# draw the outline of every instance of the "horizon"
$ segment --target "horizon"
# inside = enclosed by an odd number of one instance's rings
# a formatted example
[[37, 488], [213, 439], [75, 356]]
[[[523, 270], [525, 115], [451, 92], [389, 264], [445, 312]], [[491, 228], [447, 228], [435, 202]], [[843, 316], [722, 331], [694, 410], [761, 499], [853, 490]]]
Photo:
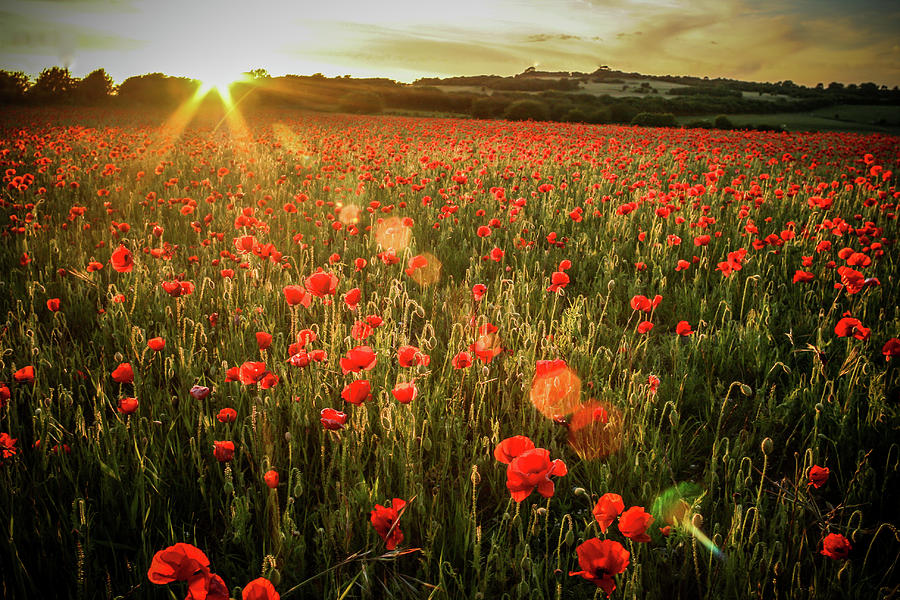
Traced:
[[234, 1], [177, 3], [146, 0], [11, 0], [4, 5], [0, 47], [0, 68], [36, 76], [45, 68], [61, 65], [80, 78], [101, 67], [118, 83], [132, 76], [156, 72], [206, 81], [233, 80], [251, 69], [264, 68], [273, 76], [320, 73], [329, 77], [382, 77], [409, 84], [418, 78], [486, 75], [512, 76], [531, 66], [539, 70], [591, 73], [602, 64], [626, 73], [735, 79], [750, 82], [791, 81], [811, 88], [820, 83], [900, 85], [900, 47], [895, 32], [900, 29], [900, 9], [885, 0], [869, 0], [849, 6], [837, 0], [751, 3], [747, 0], [716, 2], [594, 0], [524, 3], [513, 0], [462, 0], [450, 6], [432, 2], [396, 2], [386, 6], [357, 6], [345, 0], [312, 7], [265, 0], [248, 9]]

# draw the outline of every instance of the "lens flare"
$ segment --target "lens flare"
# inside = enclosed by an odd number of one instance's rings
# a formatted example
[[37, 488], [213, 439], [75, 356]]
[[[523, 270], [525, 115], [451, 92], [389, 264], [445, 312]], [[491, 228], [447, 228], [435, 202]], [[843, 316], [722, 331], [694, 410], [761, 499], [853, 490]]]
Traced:
[[358, 224], [360, 220], [360, 214], [362, 209], [360, 207], [353, 204], [348, 204], [340, 207], [335, 211], [341, 223], [349, 226]]
[[412, 237], [412, 233], [410, 228], [405, 226], [398, 217], [390, 217], [375, 226], [375, 240], [384, 249], [392, 248], [398, 252], [406, 248], [410, 245]]
[[702, 530], [693, 524], [694, 514], [692, 508], [695, 503], [703, 494], [702, 488], [696, 484], [688, 482], [682, 482], [660, 493], [652, 505], [651, 513], [659, 520], [688, 532], [694, 537], [718, 559], [724, 560], [725, 554], [704, 534]]
[[433, 255], [426, 252], [421, 255], [425, 262], [423, 266], [417, 266], [408, 273], [411, 279], [420, 286], [425, 287], [436, 283], [440, 281], [442, 267], [442, 263]]
[[619, 450], [622, 442], [622, 416], [620, 411], [611, 405], [592, 399], [576, 410], [569, 421], [568, 443], [578, 456], [584, 460], [590, 460], [607, 458]]
[[580, 406], [581, 386], [581, 381], [577, 374], [561, 359], [537, 361], [535, 373], [531, 388], [530, 399], [534, 406], [547, 418], [569, 415]]

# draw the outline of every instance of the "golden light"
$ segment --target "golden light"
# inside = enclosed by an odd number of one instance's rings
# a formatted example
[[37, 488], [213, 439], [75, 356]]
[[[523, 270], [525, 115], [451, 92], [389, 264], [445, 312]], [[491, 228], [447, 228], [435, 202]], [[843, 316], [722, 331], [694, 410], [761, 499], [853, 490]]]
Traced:
[[582, 460], [605, 459], [620, 449], [622, 441], [622, 416], [619, 410], [611, 405], [592, 399], [575, 411], [569, 422], [568, 442], [570, 446]]
[[575, 372], [567, 366], [564, 360], [555, 360], [537, 361], [535, 375], [532, 382], [530, 397], [532, 403], [546, 418], [569, 415], [581, 406], [581, 380]]
[[226, 108], [230, 109], [233, 105], [233, 100], [230, 91], [231, 87], [235, 84], [247, 80], [247, 75], [227, 69], [211, 68], [200, 77], [201, 84], [196, 93], [196, 97], [200, 99], [204, 98], [211, 93], [216, 93], [222, 101]]

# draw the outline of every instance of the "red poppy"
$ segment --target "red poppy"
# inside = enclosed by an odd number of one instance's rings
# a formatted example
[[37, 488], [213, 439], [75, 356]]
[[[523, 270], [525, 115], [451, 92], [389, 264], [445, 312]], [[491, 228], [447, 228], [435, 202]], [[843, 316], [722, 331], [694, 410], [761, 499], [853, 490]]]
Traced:
[[625, 536], [637, 542], [648, 542], [652, 540], [645, 532], [654, 519], [652, 515], [648, 513], [641, 506], [633, 506], [620, 515], [618, 524], [620, 532]]
[[457, 370], [470, 367], [472, 364], [472, 358], [469, 352], [462, 351], [455, 355], [451, 361], [453, 368]]
[[521, 435], [517, 435], [503, 440], [495, 447], [494, 456], [500, 462], [506, 464], [510, 464], [512, 460], [527, 451], [534, 449], [535, 445], [528, 437]]
[[679, 321], [676, 326], [676, 333], [681, 336], [687, 336], [692, 334], [693, 332], [690, 325], [687, 321]]
[[148, 572], [148, 577], [151, 582], [157, 584], [165, 584], [177, 581], [188, 581], [188, 595], [185, 600], [228, 600], [229, 594], [224, 581], [217, 575], [210, 573], [208, 559], [202, 551], [190, 544], [180, 543], [156, 553], [154, 557]]
[[179, 297], [192, 294], [195, 288], [193, 282], [174, 280], [172, 281], [165, 281], [161, 284], [164, 290], [172, 297]]
[[259, 381], [259, 385], [262, 390], [269, 389], [277, 385], [280, 380], [278, 376], [268, 370]]
[[624, 511], [624, 502], [620, 495], [613, 493], [605, 493], [598, 501], [593, 509], [592, 513], [599, 525], [602, 532], [605, 533], [614, 520]]
[[884, 345], [882, 349], [882, 353], [885, 357], [885, 361], [889, 361], [893, 358], [900, 356], [900, 339], [896, 338], [890, 338]]
[[214, 457], [220, 462], [227, 462], [233, 460], [235, 449], [234, 443], [230, 441], [214, 441]]
[[256, 239], [254, 236], [246, 235], [235, 238], [234, 241], [235, 248], [242, 254], [251, 253], [258, 244]]
[[419, 365], [426, 366], [430, 363], [430, 356], [421, 352], [419, 348], [409, 345], [405, 345], [398, 348], [398, 361], [401, 367], [414, 367]]
[[121, 398], [118, 402], [118, 412], [128, 415], [133, 414], [137, 410], [138, 406], [138, 400], [133, 397], [127, 397]]
[[239, 371], [238, 377], [241, 383], [245, 385], [249, 385], [259, 383], [265, 376], [268, 372], [266, 368], [266, 364], [262, 362], [249, 361], [242, 364]]
[[870, 329], [862, 326], [861, 321], [855, 318], [849, 317], [843, 317], [837, 324], [834, 331], [838, 337], [853, 337], [859, 340], [867, 340], [870, 334]]
[[18, 438], [12, 438], [8, 433], [4, 432], [0, 434], [0, 460], [4, 460], [16, 455], [18, 450], [14, 447]]
[[343, 298], [346, 305], [350, 310], [355, 310], [361, 298], [361, 290], [358, 288], [353, 288], [344, 294]]
[[575, 548], [582, 571], [570, 572], [570, 576], [579, 576], [593, 583], [603, 590], [607, 595], [611, 594], [616, 588], [614, 576], [625, 571], [630, 562], [630, 554], [620, 543], [613, 540], [591, 538]]
[[246, 584], [242, 591], [242, 600], [280, 600], [280, 595], [275, 589], [272, 583], [267, 579], [260, 577]]
[[94, 272], [102, 269], [103, 268], [103, 264], [99, 262], [95, 261], [90, 261], [87, 266], [86, 268], [87, 272]]
[[255, 335], [259, 350], [262, 351], [267, 349], [271, 346], [272, 340], [272, 335], [265, 332], [256, 332]]
[[842, 560], [847, 559], [852, 548], [851, 544], [847, 538], [840, 534], [833, 533], [826, 536], [823, 541], [823, 548], [820, 553], [834, 560]]
[[408, 383], [398, 383], [392, 390], [392, 394], [397, 401], [403, 404], [410, 404], [417, 396], [418, 391], [413, 381]]
[[477, 228], [476, 234], [480, 237], [486, 237], [490, 235], [491, 233], [491, 229], [487, 226], [481, 226]]
[[356, 380], [345, 386], [341, 393], [341, 397], [347, 402], [359, 406], [364, 402], [372, 399], [371, 392], [371, 383], [367, 380]]
[[827, 467], [820, 467], [817, 465], [813, 465], [808, 472], [809, 482], [808, 484], [818, 489], [822, 487], [827, 481], [829, 477], [830, 471]]
[[529, 496], [536, 487], [541, 495], [548, 498], [552, 496], [555, 490], [554, 484], [550, 479], [550, 475], [563, 476], [567, 474], [566, 464], [561, 459], [549, 460], [549, 450], [541, 448], [536, 448], [526, 451], [513, 458], [507, 469], [507, 487], [516, 502], [520, 502]]
[[305, 281], [305, 286], [308, 292], [317, 297], [323, 297], [326, 295], [334, 295], [336, 291], [336, 287], [338, 283], [338, 278], [333, 274], [321, 271], [309, 276]]
[[473, 297], [475, 301], [479, 301], [486, 293], [487, 289], [484, 284], [475, 284], [472, 289]]
[[35, 375], [34, 374], [34, 366], [26, 366], [17, 370], [13, 375], [14, 380], [18, 383], [33, 383]]
[[642, 295], [634, 295], [630, 302], [630, 305], [633, 310], [638, 310], [646, 312], [650, 312], [652, 309], [652, 305], [651, 301]]
[[560, 293], [562, 289], [566, 287], [570, 282], [570, 278], [566, 273], [559, 271], [552, 273], [551, 280], [551, 284], [546, 291]]
[[111, 254], [111, 263], [115, 271], [122, 273], [132, 272], [134, 263], [132, 254], [125, 246], [121, 245]]
[[339, 430], [343, 428], [346, 423], [348, 416], [344, 413], [331, 408], [325, 408], [320, 413], [320, 421], [323, 427], [328, 430]]
[[806, 283], [814, 281], [814, 275], [813, 273], [800, 270], [796, 270], [793, 279], [793, 283]]
[[423, 255], [417, 255], [410, 258], [408, 262], [408, 268], [403, 271], [409, 276], [412, 276], [414, 272], [418, 269], [426, 267], [428, 264], [427, 258]]
[[492, 333], [480, 335], [476, 341], [468, 347], [468, 350], [484, 363], [490, 363], [494, 357], [498, 356], [502, 352], [502, 348], [500, 347], [496, 336]]
[[354, 262], [355, 271], [358, 272], [365, 268], [367, 265], [367, 260], [363, 258], [357, 258]]
[[638, 333], [645, 334], [652, 330], [654, 326], [653, 322], [647, 321], [642, 321], [637, 328]]
[[46, 305], [48, 309], [52, 312], [56, 312], [60, 310], [61, 302], [59, 298], [53, 298], [47, 300]]
[[655, 394], [660, 383], [660, 379], [656, 376], [652, 374], [648, 376], [648, 380], [649, 390], [651, 394]]
[[358, 340], [364, 340], [370, 336], [374, 331], [370, 325], [364, 321], [357, 321], [351, 328], [350, 334], [353, 339]]
[[133, 383], [134, 379], [134, 375], [132, 367], [129, 363], [122, 363], [112, 371], [111, 376], [113, 380], [118, 383]]
[[343, 374], [347, 374], [351, 372], [356, 373], [373, 369], [377, 361], [377, 356], [370, 346], [357, 346], [347, 352], [345, 356], [340, 359], [340, 364]]
[[165, 346], [165, 340], [161, 337], [155, 337], [148, 340], [148, 348], [154, 351], [158, 352], [162, 350]]
[[4, 408], [11, 397], [11, 393], [8, 387], [4, 384], [0, 383], [0, 409]]
[[277, 471], [273, 470], [269, 470], [264, 474], [263, 478], [265, 483], [269, 488], [274, 489], [278, 487], [279, 481], [279, 475]]
[[289, 306], [294, 306], [301, 303], [304, 307], [309, 308], [311, 304], [312, 298], [303, 287], [296, 285], [284, 286], [283, 291], [286, 301]]
[[223, 423], [234, 423], [237, 417], [237, 413], [235, 409], [231, 408], [223, 408], [218, 412], [217, 416], [217, 420]]
[[398, 544], [403, 541], [404, 536], [397, 523], [407, 502], [398, 498], [394, 498], [391, 503], [391, 507], [385, 507], [376, 503], [374, 510], [371, 511], [370, 520], [375, 529], [378, 534], [385, 542], [387, 550], [394, 550]]

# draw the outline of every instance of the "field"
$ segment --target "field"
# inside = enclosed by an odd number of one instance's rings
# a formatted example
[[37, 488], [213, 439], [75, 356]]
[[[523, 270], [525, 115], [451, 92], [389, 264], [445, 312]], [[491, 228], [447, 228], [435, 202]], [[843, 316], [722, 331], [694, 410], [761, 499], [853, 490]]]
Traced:
[[193, 115], [189, 105], [170, 115], [143, 111], [11, 110], [0, 116], [2, 190], [0, 413], [0, 597], [9, 598], [480, 598], [889, 598], [900, 591], [897, 492], [900, 487], [900, 283], [896, 242], [900, 137], [843, 133], [794, 134], [274, 112]]
[[[838, 105], [807, 112], [758, 114], [728, 114], [728, 118], [736, 127], [765, 124], [775, 126], [782, 126], [789, 131], [820, 131], [874, 133], [885, 133], [895, 136], [900, 135], [900, 108], [892, 106], [862, 105]], [[703, 120], [712, 122], [717, 115], [681, 116], [675, 118], [681, 125]]]

